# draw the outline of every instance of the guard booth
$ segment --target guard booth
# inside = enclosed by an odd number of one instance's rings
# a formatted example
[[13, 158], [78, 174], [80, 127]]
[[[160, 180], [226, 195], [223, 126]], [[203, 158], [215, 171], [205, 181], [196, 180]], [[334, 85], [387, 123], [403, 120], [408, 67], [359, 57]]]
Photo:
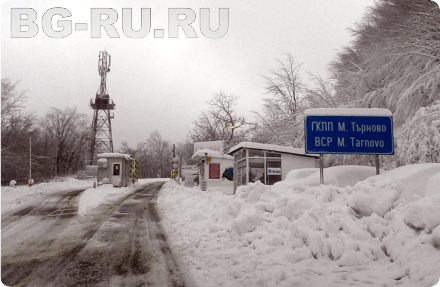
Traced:
[[126, 187], [130, 182], [130, 163], [134, 161], [134, 158], [129, 155], [125, 154], [117, 153], [105, 153], [97, 155], [98, 159], [98, 182], [102, 182], [103, 178], [108, 178], [111, 184], [116, 187]]
[[305, 168], [312, 168], [316, 167], [316, 160], [320, 157], [317, 155], [305, 154], [304, 148], [296, 148], [269, 144], [265, 144], [250, 142], [243, 142], [229, 149], [229, 155], [234, 156], [234, 193], [238, 186], [246, 185], [247, 183], [259, 181], [264, 184], [271, 185], [286, 178], [288, 172], [294, 169]]
[[233, 191], [233, 182], [222, 176], [226, 169], [233, 167], [233, 157], [229, 155], [222, 153], [221, 149], [214, 149], [216, 150], [205, 148], [199, 149], [195, 142], [195, 152], [191, 158], [197, 161], [198, 173], [197, 177], [199, 186], [201, 190], [205, 191], [220, 191], [227, 194], [231, 194]]

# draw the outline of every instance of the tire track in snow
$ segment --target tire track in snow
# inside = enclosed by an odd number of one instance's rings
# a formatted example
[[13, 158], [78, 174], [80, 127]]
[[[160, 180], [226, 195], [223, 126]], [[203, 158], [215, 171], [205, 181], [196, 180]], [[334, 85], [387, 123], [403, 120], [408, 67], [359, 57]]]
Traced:
[[[2, 262], [2, 281], [8, 285], [31, 286], [158, 286], [185, 287], [177, 264], [167, 244], [165, 235], [156, 208], [156, 199], [163, 182], [158, 182], [139, 188], [112, 205], [99, 206], [99, 216], [88, 217], [87, 222], [83, 222], [81, 227], [85, 230], [70, 247], [52, 256], [37, 258], [30, 258], [13, 262]], [[24, 214], [31, 213], [26, 210]]]
[[[54, 204], [59, 203], [66, 198], [79, 195], [83, 190], [77, 190], [65, 194], [60, 195], [53, 195], [48, 197], [41, 205], [35, 206], [29, 206], [13, 213], [11, 216], [19, 216], [20, 218], [17, 223], [28, 220], [29, 216], [43, 216], [40, 220], [49, 220], [53, 222], [54, 230], [48, 230], [43, 236], [34, 240], [40, 240], [38, 245], [31, 247], [29, 251], [30, 258], [23, 256], [17, 259], [8, 260], [4, 260], [2, 252], [2, 282], [8, 286], [13, 286], [17, 284], [27, 284], [24, 282], [30, 282], [28, 286], [49, 286], [44, 282], [50, 282], [65, 266], [72, 259], [86, 246], [87, 242], [94, 234], [111, 213], [125, 200], [134, 194], [132, 193], [122, 198], [114, 204], [100, 206], [97, 215], [88, 218], [88, 222], [84, 222], [84, 232], [77, 238], [69, 240], [74, 244], [67, 246], [63, 246], [60, 250], [49, 253], [40, 252], [55, 240], [48, 237], [61, 232], [69, 222], [61, 217], [52, 218], [47, 216], [58, 209], [60, 206], [55, 209]], [[136, 193], [139, 189], [132, 191]], [[57, 200], [53, 201], [54, 197]]]

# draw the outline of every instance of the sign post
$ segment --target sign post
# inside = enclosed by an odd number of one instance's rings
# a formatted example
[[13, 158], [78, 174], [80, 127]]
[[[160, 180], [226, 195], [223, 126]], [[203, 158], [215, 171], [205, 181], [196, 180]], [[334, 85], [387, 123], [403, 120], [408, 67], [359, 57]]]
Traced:
[[323, 160], [323, 154], [320, 154], [320, 184], [324, 184], [324, 180], [323, 165], [324, 165]]
[[394, 155], [393, 128], [392, 112], [387, 109], [364, 109], [348, 108], [344, 109], [334, 108], [321, 108], [319, 109], [309, 109], [305, 111], [305, 154], [320, 154], [320, 167], [321, 183], [324, 183], [323, 174], [323, 154], [353, 154], [376, 155], [376, 174], [379, 174], [379, 155]]

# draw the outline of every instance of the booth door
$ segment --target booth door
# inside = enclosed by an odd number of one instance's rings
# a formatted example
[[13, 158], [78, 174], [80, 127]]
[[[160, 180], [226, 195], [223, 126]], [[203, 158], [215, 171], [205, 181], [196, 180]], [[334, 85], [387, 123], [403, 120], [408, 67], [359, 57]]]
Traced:
[[113, 170], [112, 175], [112, 182], [113, 186], [119, 186], [120, 183], [122, 179], [121, 164], [122, 163], [113, 163], [112, 170]]

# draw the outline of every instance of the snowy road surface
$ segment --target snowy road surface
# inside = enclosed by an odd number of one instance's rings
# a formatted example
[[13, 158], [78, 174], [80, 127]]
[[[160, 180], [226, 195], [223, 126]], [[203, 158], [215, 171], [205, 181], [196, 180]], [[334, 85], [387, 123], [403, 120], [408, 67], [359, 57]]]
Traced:
[[156, 199], [163, 182], [157, 182], [142, 186], [116, 202], [104, 204], [86, 216], [76, 216], [79, 198], [83, 190], [77, 190], [51, 195], [24, 208], [16, 209], [2, 215], [2, 282], [8, 286], [184, 286], [180, 273], [166, 242], [155, 206]]

